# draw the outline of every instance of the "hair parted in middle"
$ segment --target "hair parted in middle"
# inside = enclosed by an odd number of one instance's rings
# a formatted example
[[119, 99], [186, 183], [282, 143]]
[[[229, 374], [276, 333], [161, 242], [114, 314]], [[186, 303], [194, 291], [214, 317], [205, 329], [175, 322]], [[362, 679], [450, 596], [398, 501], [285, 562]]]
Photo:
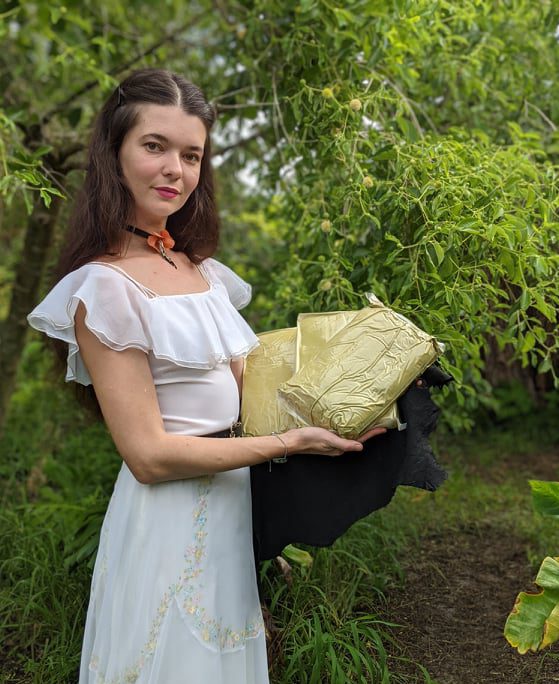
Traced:
[[216, 252], [219, 234], [219, 219], [215, 201], [211, 154], [210, 131], [216, 119], [215, 110], [198, 87], [179, 75], [163, 69], [141, 69], [133, 72], [115, 89], [98, 114], [90, 140], [88, 162], [84, 183], [76, 202], [66, 241], [67, 247], [60, 260], [57, 275], [58, 279], [93, 259], [107, 253], [120, 254], [128, 234], [121, 229], [128, 223], [134, 204], [133, 196], [124, 181], [118, 155], [125, 136], [138, 122], [139, 108], [142, 104], [178, 106], [187, 114], [198, 117], [206, 128], [206, 137], [198, 184], [184, 205], [167, 219], [166, 228], [175, 240], [175, 251], [183, 251], [195, 264]]

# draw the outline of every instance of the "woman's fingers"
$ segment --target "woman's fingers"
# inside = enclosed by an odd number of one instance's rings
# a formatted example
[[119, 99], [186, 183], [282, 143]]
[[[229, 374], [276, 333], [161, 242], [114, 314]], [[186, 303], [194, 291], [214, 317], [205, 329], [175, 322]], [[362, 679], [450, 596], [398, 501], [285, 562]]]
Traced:
[[334, 432], [323, 428], [311, 427], [304, 427], [292, 431], [288, 431], [285, 435], [289, 442], [290, 436], [296, 436], [298, 444], [292, 448], [292, 453], [304, 453], [323, 454], [333, 456], [337, 456], [347, 452], [357, 452], [363, 450], [363, 442], [375, 436], [382, 434], [386, 432], [386, 428], [378, 427], [372, 429], [368, 431], [358, 439], [346, 439], [341, 437]]
[[371, 438], [378, 435], [384, 434], [387, 430], [383, 427], [376, 427], [366, 432], [365, 434], [358, 438], [358, 441], [362, 443]]
[[332, 448], [336, 450], [337, 453], [332, 455], [339, 455], [345, 452], [362, 451], [363, 447], [363, 442], [375, 436], [386, 433], [386, 428], [382, 427], [377, 427], [368, 431], [356, 440], [350, 440], [339, 437], [333, 445], [332, 443]]
[[339, 454], [350, 451], [361, 451], [363, 447], [359, 441], [355, 440], [343, 440], [344, 443], [338, 447], [337, 444], [335, 448], [339, 450]]

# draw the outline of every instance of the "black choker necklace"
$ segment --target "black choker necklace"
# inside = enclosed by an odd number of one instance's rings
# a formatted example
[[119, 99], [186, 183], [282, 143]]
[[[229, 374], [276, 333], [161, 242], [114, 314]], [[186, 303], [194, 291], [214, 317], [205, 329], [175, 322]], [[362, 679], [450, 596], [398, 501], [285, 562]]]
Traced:
[[164, 259], [176, 269], [178, 268], [171, 258], [167, 255], [166, 248], [173, 249], [175, 242], [167, 230], [164, 229], [158, 232], [153, 234], [131, 225], [127, 225], [125, 228], [127, 231], [147, 239], [148, 245], [157, 251], [163, 259]]

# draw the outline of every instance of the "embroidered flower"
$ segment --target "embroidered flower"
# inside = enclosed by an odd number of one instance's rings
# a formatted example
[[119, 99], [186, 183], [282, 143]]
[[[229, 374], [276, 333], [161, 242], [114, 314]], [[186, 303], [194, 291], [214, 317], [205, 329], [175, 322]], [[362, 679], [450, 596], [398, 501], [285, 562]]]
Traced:
[[[214, 644], [225, 650], [236, 648], [246, 640], [257, 636], [263, 629], [262, 615], [258, 615], [256, 620], [245, 625], [244, 629], [236, 630], [222, 625], [222, 621], [209, 616], [202, 604], [202, 585], [194, 582], [202, 573], [202, 563], [206, 550], [205, 541], [207, 534], [204, 528], [207, 521], [207, 498], [211, 488], [212, 476], [199, 477], [197, 502], [193, 514], [195, 543], [187, 547], [184, 557], [185, 564], [179, 580], [170, 586], [162, 598], [151, 626], [147, 640], [136, 663], [122, 674], [109, 681], [102, 674], [98, 673], [98, 684], [127, 684], [136, 682], [146, 661], [156, 651], [161, 626], [172, 599], [179, 596], [184, 610], [192, 617], [193, 623], [204, 642]], [[98, 671], [98, 658], [94, 655], [90, 662], [91, 669]]]

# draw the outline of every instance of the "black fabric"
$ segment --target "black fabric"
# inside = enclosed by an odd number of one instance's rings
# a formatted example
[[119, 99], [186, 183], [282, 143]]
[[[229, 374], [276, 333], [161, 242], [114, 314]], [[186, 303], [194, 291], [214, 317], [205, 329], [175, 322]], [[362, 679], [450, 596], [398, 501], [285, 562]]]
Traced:
[[453, 379], [434, 364], [422, 375], [423, 387], [412, 386], [398, 401], [401, 420], [408, 423], [404, 431], [390, 430], [365, 442], [363, 451], [346, 453], [337, 457], [318, 455], [292, 455], [285, 464], [264, 463], [251, 467], [252, 513], [255, 557], [257, 562], [275, 557], [290, 543], [301, 543], [317, 546], [329, 546], [356, 521], [390, 502], [398, 485], [409, 485], [433, 491], [446, 479], [446, 473], [436, 461], [427, 437], [435, 428], [439, 410], [430, 398], [429, 386], [441, 386]]
[[126, 231], [136, 234], [139, 236], [147, 239], [151, 235], [150, 233], [139, 228], [135, 226], [129, 225], [128, 224], [125, 228]]

